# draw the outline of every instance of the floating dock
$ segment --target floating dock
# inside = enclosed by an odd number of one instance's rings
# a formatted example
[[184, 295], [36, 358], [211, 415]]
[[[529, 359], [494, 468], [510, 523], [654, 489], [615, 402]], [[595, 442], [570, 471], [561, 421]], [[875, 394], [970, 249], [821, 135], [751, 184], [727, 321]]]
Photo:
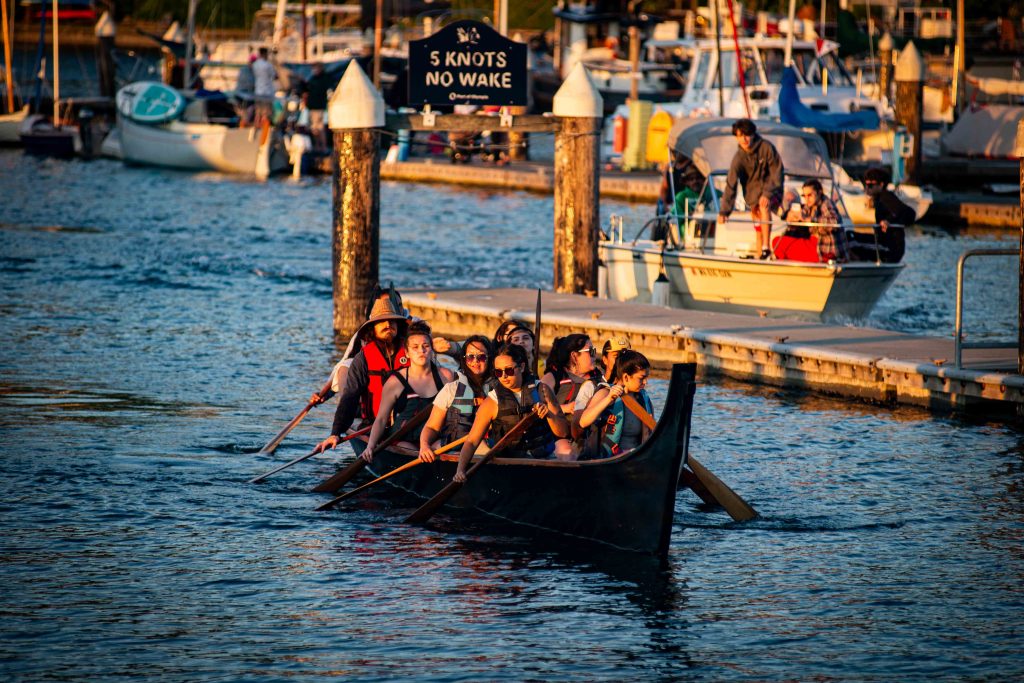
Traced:
[[[633, 348], [645, 354], [657, 369], [666, 369], [674, 362], [696, 362], [708, 373], [749, 381], [867, 400], [888, 405], [908, 404], [942, 412], [961, 411], [1014, 414], [1024, 405], [1024, 377], [1016, 373], [1016, 349], [969, 349], [963, 351], [963, 368], [954, 368], [954, 340], [866, 328], [679, 309], [543, 292], [541, 346], [547, 349], [555, 337], [579, 331], [589, 334], [597, 346], [611, 334], [628, 336]], [[491, 333], [501, 321], [512, 318], [533, 324], [536, 289], [491, 289], [487, 290], [446, 290], [406, 292], [403, 298], [411, 313], [430, 322], [436, 334], [458, 339], [477, 333]]]

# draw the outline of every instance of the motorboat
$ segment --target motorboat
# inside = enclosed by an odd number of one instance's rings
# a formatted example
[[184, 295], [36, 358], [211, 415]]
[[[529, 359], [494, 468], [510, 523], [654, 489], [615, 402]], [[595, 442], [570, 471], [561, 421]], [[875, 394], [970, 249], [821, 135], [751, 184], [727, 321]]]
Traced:
[[208, 170], [251, 175], [264, 178], [287, 167], [287, 154], [276, 130], [271, 127], [240, 127], [237, 118], [221, 93], [209, 93], [209, 97], [202, 97], [193, 92], [182, 92], [158, 82], [142, 81], [126, 85], [117, 94], [117, 128], [113, 133], [119, 140], [121, 157], [128, 163], [194, 170]]
[[[818, 320], [828, 318], [860, 318], [867, 315], [904, 267], [901, 263], [886, 263], [879, 261], [813, 262], [756, 258], [754, 223], [740, 193], [728, 223], [719, 221], [720, 200], [737, 146], [730, 128], [735, 119], [679, 119], [670, 131], [669, 142], [673, 149], [691, 160], [705, 179], [702, 190], [694, 201], [685, 203], [684, 210], [660, 217], [670, 225], [665, 238], [654, 240], [641, 229], [631, 241], [625, 237], [621, 219], [614, 221], [611, 233], [599, 242], [599, 295], [621, 301], [661, 303], [672, 307]], [[758, 122], [758, 133], [775, 146], [784, 161], [786, 189], [796, 192], [806, 179], [816, 179], [835, 202], [847, 232], [859, 227], [851, 221], [835, 179], [825, 142], [819, 135], [780, 123]], [[772, 235], [781, 235], [786, 225], [775, 216]]]

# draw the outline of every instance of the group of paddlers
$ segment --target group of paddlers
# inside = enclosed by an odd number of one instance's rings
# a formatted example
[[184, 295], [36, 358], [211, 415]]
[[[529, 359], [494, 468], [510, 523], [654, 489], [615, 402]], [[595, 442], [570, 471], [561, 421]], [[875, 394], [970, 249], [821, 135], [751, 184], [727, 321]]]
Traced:
[[[534, 331], [520, 321], [503, 321], [492, 337], [474, 334], [460, 343], [433, 336], [427, 323], [409, 317], [393, 287], [375, 292], [368, 318], [354, 337], [345, 358], [335, 368], [329, 383], [310, 400], [318, 404], [340, 393], [330, 436], [315, 447], [315, 453], [336, 447], [358, 417], [372, 425], [361, 458], [370, 462], [380, 444], [414, 449], [423, 462], [433, 462], [442, 446], [462, 443], [455, 481], [464, 481], [466, 470], [475, 453], [485, 452], [510, 435], [502, 444], [502, 456], [570, 460], [612, 457], [639, 445], [650, 433], [652, 406], [645, 388], [651, 370], [648, 359], [631, 348], [627, 338], [619, 336], [605, 340], [600, 354], [587, 334], [572, 334], [556, 339], [540, 372]], [[437, 363], [436, 354], [448, 354], [459, 364], [456, 372]]]

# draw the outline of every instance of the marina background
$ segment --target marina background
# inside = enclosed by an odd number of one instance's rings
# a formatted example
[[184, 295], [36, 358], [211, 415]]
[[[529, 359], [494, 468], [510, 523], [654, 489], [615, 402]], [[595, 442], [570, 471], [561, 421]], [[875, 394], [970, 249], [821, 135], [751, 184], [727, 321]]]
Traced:
[[[323, 381], [339, 352], [330, 333], [330, 180], [251, 182], [214, 174], [191, 175], [104, 161], [62, 163], [0, 150], [0, 262], [0, 463], [3, 598], [0, 673], [8, 680], [108, 679], [142, 673], [167, 680], [386, 679], [408, 676], [423, 680], [702, 680], [1012, 678], [1024, 675], [1019, 619], [1024, 571], [1024, 445], [1016, 427], [975, 418], [944, 417], [706, 378], [697, 391], [692, 452], [758, 508], [762, 518], [740, 526], [681, 492], [667, 568], [633, 556], [507, 533], [491, 524], [411, 528], [400, 524], [412, 501], [384, 495], [329, 514], [314, 513], [310, 488], [351, 455], [346, 446], [251, 487], [246, 479], [305, 451], [328, 431], [332, 408], [317, 409], [270, 459], [253, 455]], [[551, 198], [519, 193], [464, 192], [437, 186], [382, 184], [381, 273], [399, 288], [551, 286]], [[966, 248], [1015, 246], [1011, 233], [920, 228], [908, 233], [907, 267], [865, 325], [945, 336], [952, 333], [956, 258]], [[1007, 338], [1015, 332], [1016, 261], [992, 260], [969, 277], [967, 330], [976, 335]], [[652, 207], [602, 201], [602, 217], [614, 212], [647, 217]], [[658, 409], [665, 383], [653, 382]]]

